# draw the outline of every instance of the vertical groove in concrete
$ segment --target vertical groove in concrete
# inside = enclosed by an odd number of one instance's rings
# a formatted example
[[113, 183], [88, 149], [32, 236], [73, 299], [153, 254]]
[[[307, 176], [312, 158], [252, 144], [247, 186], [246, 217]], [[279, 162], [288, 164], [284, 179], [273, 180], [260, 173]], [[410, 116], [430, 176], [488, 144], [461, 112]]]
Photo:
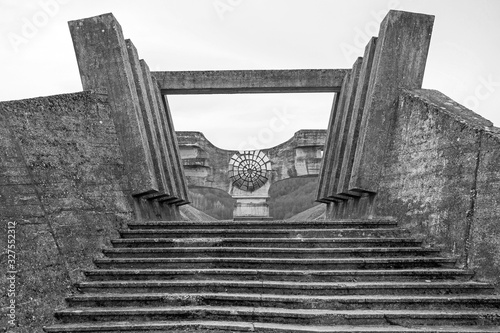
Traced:
[[137, 93], [126, 46], [121, 27], [112, 14], [106, 14], [90, 18], [68, 22], [73, 42], [81, 78], [84, 90], [106, 90], [112, 110], [113, 120], [120, 140], [120, 146], [124, 159], [125, 170], [129, 181], [131, 194], [138, 195], [155, 192], [158, 188], [148, 141], [146, 137], [143, 118], [140, 109]]
[[331, 184], [331, 180], [333, 172], [333, 156], [338, 138], [339, 125], [341, 117], [342, 111], [344, 108], [345, 102], [347, 98], [348, 83], [352, 74], [350, 72], [345, 75], [340, 93], [337, 102], [333, 108], [328, 129], [328, 137], [325, 144], [322, 168], [324, 169], [322, 172], [322, 176], [319, 181], [321, 188], [322, 196], [318, 199], [329, 201], [328, 195]]
[[349, 194], [349, 184], [357, 142], [367, 94], [368, 87], [374, 56], [377, 39], [376, 37], [372, 37], [366, 46], [363, 58], [363, 62], [360, 73], [356, 95], [352, 112], [352, 117], [349, 129], [341, 167], [341, 172], [337, 189], [337, 193], [344, 194]]
[[165, 172], [164, 173], [165, 168], [163, 164], [164, 161], [161, 156], [155, 125], [152, 114], [148, 95], [145, 82], [144, 76], [139, 59], [137, 50], [131, 40], [126, 40], [127, 49], [137, 91], [137, 93], [145, 127], [145, 131], [151, 152], [152, 160], [157, 179], [159, 195], [164, 194], [169, 191], [165, 188], [167, 183]]
[[332, 159], [333, 159], [332, 175], [331, 180], [332, 182], [329, 189], [328, 196], [337, 197], [337, 189], [341, 172], [341, 168], [343, 161], [345, 147], [348, 139], [348, 132], [350, 125], [356, 94], [358, 87], [359, 76], [363, 62], [363, 58], [359, 57], [352, 66], [351, 76], [348, 87], [347, 97], [342, 115], [342, 116], [338, 133], [338, 139]]
[[390, 10], [381, 24], [379, 37], [377, 42], [372, 73], [369, 84], [363, 117], [368, 117], [361, 128], [355, 156], [349, 188], [357, 191], [376, 192], [378, 188], [378, 184], [391, 129], [391, 125], [394, 117], [396, 99], [401, 89], [417, 89], [421, 88], [434, 20], [434, 16]]
[[142, 71], [145, 78], [145, 86], [153, 116], [154, 126], [157, 138], [159, 138], [160, 157], [166, 174], [166, 192], [171, 196], [175, 196], [178, 191], [176, 182], [175, 181], [175, 175], [173, 169], [173, 162], [169, 153], [170, 148], [166, 140], [163, 119], [160, 114], [159, 102], [158, 101], [159, 96], [157, 96], [154, 82], [147, 64], [144, 60], [140, 60]]

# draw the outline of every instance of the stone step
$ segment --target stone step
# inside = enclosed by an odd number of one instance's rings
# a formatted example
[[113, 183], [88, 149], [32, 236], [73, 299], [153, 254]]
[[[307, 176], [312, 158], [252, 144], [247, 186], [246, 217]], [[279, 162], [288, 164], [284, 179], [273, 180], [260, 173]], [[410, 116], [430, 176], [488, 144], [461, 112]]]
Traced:
[[346, 238], [294, 238], [290, 239], [282, 238], [182, 238], [178, 239], [166, 238], [133, 238], [110, 240], [114, 248], [131, 247], [137, 247], [141, 248], [150, 247], [228, 247], [269, 247], [292, 248], [321, 248], [344, 247], [418, 247], [422, 245], [422, 241], [409, 238]]
[[373, 281], [367, 282], [303, 282], [281, 281], [203, 280], [132, 280], [130, 281], [102, 281], [82, 282], [76, 285], [80, 291], [88, 293], [167, 293], [178, 293], [182, 292], [189, 293], [213, 293], [217, 292], [240, 293], [253, 293], [307, 295], [420, 295], [467, 294], [475, 293], [492, 295], [495, 289], [489, 284], [473, 282], [440, 281], [430, 282], [377, 282]]
[[381, 269], [373, 270], [303, 270], [295, 269], [291, 270], [255, 269], [102, 269], [84, 271], [85, 276], [92, 281], [127, 280], [174, 280], [187, 279], [208, 280], [212, 279], [221, 280], [256, 280], [279, 281], [305, 281], [318, 282], [325, 281], [336, 282], [373, 281], [405, 281], [434, 280], [469, 280], [473, 275], [472, 271], [457, 269], [395, 269], [385, 270]]
[[233, 238], [237, 237], [248, 238], [324, 238], [355, 237], [397, 238], [410, 236], [408, 230], [399, 228], [366, 228], [362, 229], [356, 228], [344, 229], [193, 229], [189, 230], [175, 229], [170, 230], [160, 229], [153, 229], [121, 230], [120, 234], [122, 238], [170, 238], [174, 239], [183, 238]]
[[408, 327], [390, 324], [376, 325], [333, 325], [326, 326], [312, 325], [295, 325], [272, 323], [261, 323], [249, 321], [245, 322], [208, 321], [198, 320], [193, 321], [147, 321], [94, 323], [90, 322], [73, 324], [61, 324], [43, 328], [46, 332], [55, 333], [107, 332], [147, 333], [158, 332], [180, 333], [193, 332], [221, 333], [238, 332], [273, 333], [394, 333], [496, 333], [500, 332], [500, 326], [460, 326], [456, 325], [450, 326], [420, 326]]
[[351, 296], [292, 295], [254, 294], [228, 293], [179, 293], [175, 294], [161, 293], [129, 293], [125, 294], [89, 294], [72, 296], [65, 299], [71, 307], [125, 307], [154, 306], [196, 306], [200, 305], [223, 306], [274, 307], [292, 309], [319, 309], [342, 310], [358, 310], [362, 309], [373, 310], [390, 310], [453, 309], [500, 309], [500, 296], [472, 295], [423, 296], [417, 295], [406, 296], [402, 295], [366, 295], [362, 296], [356, 295]]
[[129, 223], [128, 226], [131, 230], [143, 229], [179, 229], [183, 230], [198, 229], [286, 229], [326, 229], [349, 228], [380, 228], [397, 227], [397, 222], [393, 220], [339, 220], [335, 221], [207, 221], [203, 222], [191, 221], [152, 221], [136, 223]]
[[363, 257], [383, 257], [435, 256], [439, 254], [441, 250], [415, 247], [391, 248], [283, 248], [267, 248], [245, 247], [183, 247], [173, 248], [115, 248], [103, 249], [103, 253], [106, 257], [113, 258], [184, 258], [188, 257], [207, 258], [222, 258], [226, 257], [251, 258], [338, 258]]
[[297, 269], [301, 270], [310, 269], [321, 269], [325, 270], [334, 269], [386, 269], [390, 268], [397, 269], [422, 268], [453, 268], [457, 260], [452, 258], [430, 257], [409, 257], [407, 258], [399, 257], [397, 258], [346, 258], [312, 259], [270, 258], [100, 258], [93, 260], [97, 267], [106, 269], [117, 268], [154, 269], [163, 268], [176, 269], [174, 268], [194, 269], [211, 268], [272, 269]]
[[459, 310], [455, 311], [449, 310], [445, 311], [439, 310], [335, 310], [313, 309], [292, 309], [234, 306], [230, 307], [218, 306], [176, 306], [172, 307], [164, 306], [162, 307], [73, 308], [57, 311], [55, 316], [63, 322], [113, 321], [176, 320], [197, 320], [252, 321], [268, 323], [283, 323], [323, 325], [384, 325], [389, 324], [405, 326], [416, 325], [500, 325], [500, 310]]

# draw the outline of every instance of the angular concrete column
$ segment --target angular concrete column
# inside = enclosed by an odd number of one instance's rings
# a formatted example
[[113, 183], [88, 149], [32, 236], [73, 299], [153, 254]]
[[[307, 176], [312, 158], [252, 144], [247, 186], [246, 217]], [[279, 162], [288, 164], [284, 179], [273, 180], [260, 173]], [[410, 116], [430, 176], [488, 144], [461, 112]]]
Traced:
[[159, 197], [163, 197], [168, 196], [168, 190], [166, 187], [167, 182], [165, 172], [164, 160], [162, 158], [160, 150], [158, 137], [155, 129], [156, 125], [154, 121], [145, 80], [145, 77], [142, 70], [137, 50], [131, 40], [125, 40], [133, 74], [139, 102], [144, 122], [146, 136], [148, 140], [152, 158], [153, 165], [157, 179], [158, 189], [158, 193], [152, 195]]
[[373, 36], [365, 48], [365, 51], [363, 57], [363, 62], [360, 73], [358, 83], [351, 119], [350, 126], [348, 130], [348, 135], [342, 160], [341, 171], [337, 187], [337, 193], [348, 195], [354, 193], [349, 190], [349, 185], [353, 163], [357, 145], [357, 141], [359, 134], [368, 88], [374, 57], [377, 38]]
[[[183, 166], [182, 161], [180, 157], [180, 153], [179, 146], [171, 114], [167, 98], [166, 96], [161, 95], [168, 127], [167, 127], [174, 149], [173, 151], [177, 170], [176, 175], [180, 185], [179, 197], [185, 201], [180, 204], [185, 204], [189, 203], [189, 196], [187, 186], [186, 179]], [[157, 93], [161, 94], [159, 85], [157, 85]]]
[[107, 92], [112, 111], [112, 115], [119, 139], [124, 161], [125, 170], [129, 181], [130, 190], [133, 195], [142, 195], [158, 191], [158, 186], [143, 121], [131, 66], [121, 27], [112, 14], [106, 14], [90, 18], [68, 22], [74, 46], [83, 87], [84, 90], [103, 90]]
[[363, 117], [361, 129], [359, 134], [349, 187], [350, 190], [366, 192], [376, 192], [384, 159], [390, 136], [396, 108], [396, 100], [401, 89], [416, 89], [421, 88], [434, 20], [434, 16], [391, 10], [382, 22], [374, 56], [374, 61], [369, 84]]
[[168, 154], [171, 165], [173, 176], [172, 180], [175, 184], [176, 191], [173, 195], [178, 199], [172, 202], [176, 204], [185, 204], [189, 202], [187, 190], [187, 186], [180, 157], [177, 140], [169, 108], [165, 98], [161, 94], [158, 83], [154, 77], [152, 77], [154, 91], [155, 93], [159, 112], [165, 139], [166, 141]]
[[163, 119], [160, 113], [160, 102], [157, 100], [162, 97], [156, 94], [157, 91], [147, 63], [143, 60], [140, 60], [141, 68], [144, 76], [145, 86], [153, 117], [154, 127], [158, 140], [160, 156], [167, 180], [165, 185], [166, 193], [170, 194], [170, 198], [164, 198], [165, 200], [169, 200], [176, 196], [178, 192], [177, 185], [175, 179], [175, 174], [173, 170], [173, 162], [169, 153], [170, 148], [166, 140]]
[[333, 162], [332, 158], [333, 152], [333, 148], [338, 127], [340, 120], [340, 114], [346, 98], [347, 87], [350, 77], [350, 70], [344, 77], [341, 90], [335, 97], [331, 112], [327, 132], [327, 136], [324, 147], [323, 159], [320, 167], [319, 186], [317, 198], [317, 201], [325, 203], [332, 201], [338, 201], [333, 199], [327, 199], [330, 186], [330, 182], [332, 174], [332, 168]]
[[350, 125], [357, 90], [360, 73], [363, 61], [363, 58], [359, 57], [353, 65], [350, 79], [348, 83], [345, 104], [339, 116], [340, 121], [336, 138], [334, 142], [332, 160], [332, 172], [328, 194], [328, 197], [343, 199], [345, 195], [338, 194], [337, 189], [343, 161], [345, 147], [348, 139], [348, 132]]

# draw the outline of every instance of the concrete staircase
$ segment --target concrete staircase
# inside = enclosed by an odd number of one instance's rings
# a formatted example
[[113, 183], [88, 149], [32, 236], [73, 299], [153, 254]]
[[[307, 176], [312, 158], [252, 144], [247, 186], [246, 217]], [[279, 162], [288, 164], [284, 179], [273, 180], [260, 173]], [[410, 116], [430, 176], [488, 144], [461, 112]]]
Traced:
[[221, 221], [199, 222], [151, 222], [130, 224], [128, 230], [121, 231], [121, 238], [112, 241], [113, 248], [103, 249], [104, 257], [95, 260], [96, 270], [85, 271], [87, 281], [77, 285], [81, 293], [67, 298], [68, 308], [55, 312], [60, 324], [44, 328], [48, 332], [329, 332], [500, 332], [500, 299], [491, 285], [472, 281], [473, 272], [455, 268], [455, 259], [441, 257], [438, 250], [422, 247], [421, 241], [411, 238], [406, 230], [397, 227], [397, 223], [389, 220], [340, 220], [305, 222], [268, 221], [244, 222]]

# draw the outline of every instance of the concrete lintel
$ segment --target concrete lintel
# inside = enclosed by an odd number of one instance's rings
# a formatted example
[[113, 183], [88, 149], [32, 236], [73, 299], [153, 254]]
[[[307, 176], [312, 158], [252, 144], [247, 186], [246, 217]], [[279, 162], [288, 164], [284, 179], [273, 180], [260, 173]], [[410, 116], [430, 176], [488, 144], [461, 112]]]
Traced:
[[160, 85], [162, 94], [226, 94], [249, 93], [304, 93], [327, 92], [340, 92], [343, 78], [351, 69], [293, 69], [291, 70], [233, 70], [211, 71], [174, 71], [152, 72], [153, 76], [157, 79]]

